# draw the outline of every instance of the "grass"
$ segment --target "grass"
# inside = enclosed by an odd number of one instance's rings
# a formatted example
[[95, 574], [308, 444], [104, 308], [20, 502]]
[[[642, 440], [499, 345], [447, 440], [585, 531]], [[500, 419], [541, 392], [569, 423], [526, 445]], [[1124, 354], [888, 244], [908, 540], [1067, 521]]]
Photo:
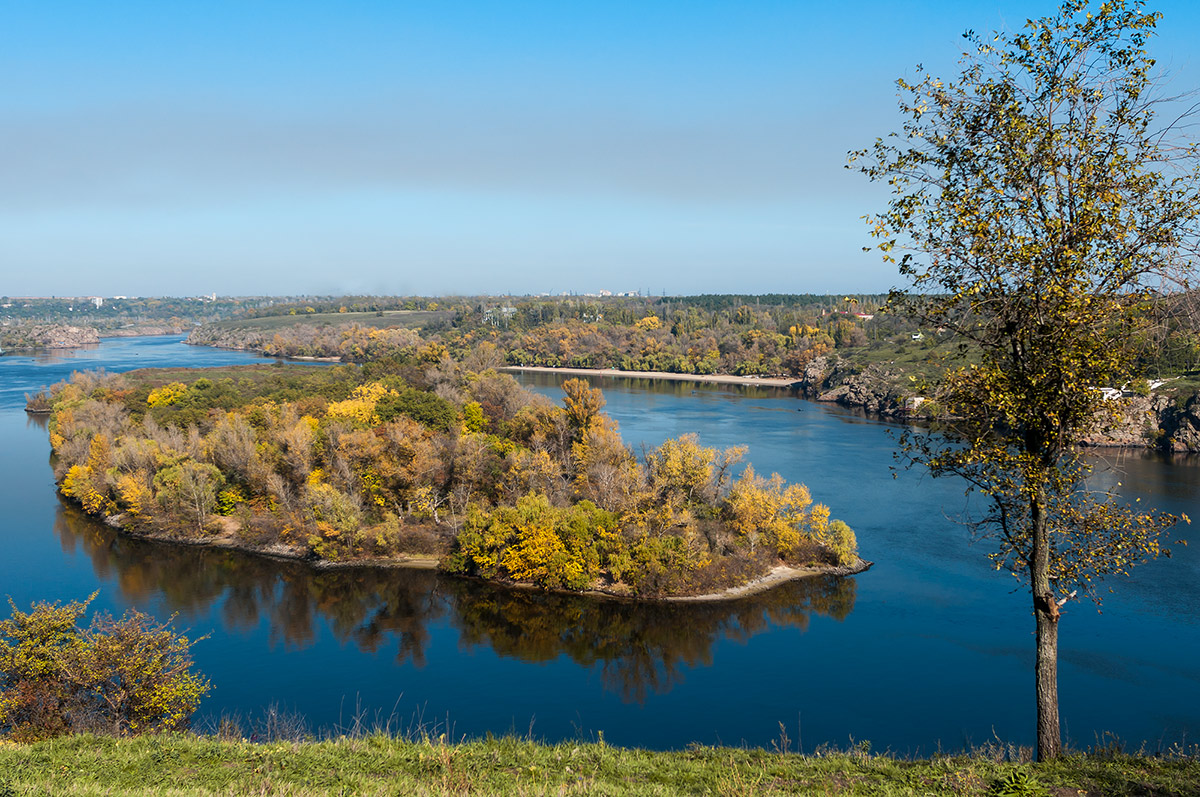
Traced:
[[223, 320], [213, 324], [217, 329], [233, 330], [272, 331], [299, 325], [340, 325], [354, 323], [364, 327], [381, 328], [403, 327], [418, 329], [430, 324], [451, 319], [455, 314], [451, 311], [390, 310], [377, 312], [315, 313], [298, 313], [294, 315], [265, 316], [256, 318]]
[[908, 760], [858, 751], [805, 755], [743, 749], [696, 747], [674, 753], [612, 747], [603, 743], [542, 744], [513, 737], [446, 743], [444, 737], [407, 740], [381, 735], [303, 742], [256, 743], [205, 736], [178, 735], [120, 740], [94, 736], [75, 736], [28, 745], [0, 742], [0, 797], [31, 794], [80, 795], [228, 795], [398, 795], [736, 795], [769, 794], [919, 795], [989, 795], [1023, 797], [1038, 795], [1149, 795], [1155, 797], [1200, 795], [1200, 760], [1193, 755], [1128, 756], [1112, 750], [1072, 755], [1044, 766], [1007, 761], [1017, 750], [997, 746], [968, 755]]
[[261, 385], [282, 379], [297, 378], [303, 379], [316, 373], [314, 365], [276, 361], [241, 365], [202, 367], [163, 367], [136, 369], [121, 374], [127, 379], [137, 384], [143, 383], [157, 386], [175, 381], [183, 382], [189, 384], [201, 378], [206, 378], [214, 382], [227, 378], [237, 381], [247, 380], [255, 385]]
[[846, 360], [862, 367], [874, 364], [901, 371], [905, 376], [912, 375], [918, 378], [932, 379], [941, 375], [949, 368], [957, 367], [979, 361], [978, 352], [969, 352], [966, 357], [959, 356], [956, 344], [939, 336], [931, 336], [921, 341], [880, 341], [866, 346], [839, 350]]
[[1173, 399], [1178, 399], [1185, 401], [1196, 393], [1200, 391], [1200, 375], [1195, 372], [1189, 372], [1169, 379], [1158, 391]]

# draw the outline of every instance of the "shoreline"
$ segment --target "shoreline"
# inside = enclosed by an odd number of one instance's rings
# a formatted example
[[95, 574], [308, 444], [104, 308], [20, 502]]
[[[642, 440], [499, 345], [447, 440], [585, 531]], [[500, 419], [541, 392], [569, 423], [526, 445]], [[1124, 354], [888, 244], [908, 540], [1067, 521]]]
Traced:
[[[786, 389], [799, 393], [800, 397], [819, 404], [834, 405], [861, 412], [901, 425], [920, 424], [922, 419], [907, 402], [902, 406], [887, 403], [894, 398], [888, 390], [879, 390], [877, 386], [854, 382], [863, 375], [859, 373], [831, 386], [823, 382], [828, 374], [815, 380], [809, 367], [803, 376], [791, 377], [740, 376], [726, 374], [690, 374], [656, 371], [629, 371], [611, 368], [586, 368], [510, 365], [497, 369], [507, 373], [556, 374], [566, 376], [636, 379], [781, 389]], [[1096, 435], [1080, 441], [1079, 448], [1107, 451], [1121, 450], [1156, 451], [1172, 455], [1200, 453], [1199, 423], [1193, 420], [1193, 429], [1186, 440], [1162, 441], [1140, 437], [1121, 439]], [[342, 362], [341, 358], [308, 356], [276, 357], [271, 359], [300, 362], [332, 364]], [[265, 358], [270, 357], [255, 349], [246, 347], [225, 347], [207, 343], [194, 343], [186, 339], [187, 344], [241, 351], [252, 351]], [[1156, 428], [1162, 433], [1165, 422], [1160, 410]]]
[[740, 586], [728, 588], [718, 593], [710, 593], [692, 596], [670, 596], [660, 599], [667, 602], [690, 603], [712, 602], [742, 598], [759, 594], [791, 581], [817, 576], [834, 576], [845, 577], [862, 573], [870, 569], [874, 563], [860, 558], [853, 565], [822, 567], [811, 566], [795, 567], [779, 564], [760, 577]]
[[801, 380], [797, 378], [764, 377], [756, 376], [739, 376], [724, 374], [689, 374], [655, 371], [626, 371], [615, 369], [600, 369], [534, 366], [503, 366], [500, 370], [508, 372], [555, 373], [582, 376], [590, 376], [652, 379], [670, 381], [683, 381], [704, 383], [764, 387], [793, 388], [800, 384]]
[[[269, 546], [258, 546], [233, 539], [234, 530], [227, 525], [225, 531], [204, 539], [192, 539], [175, 536], [169, 532], [149, 532], [128, 528], [124, 514], [97, 516], [88, 514], [74, 501], [59, 494], [59, 498], [90, 519], [99, 521], [128, 537], [155, 543], [234, 551], [268, 558], [301, 562], [317, 570], [328, 570], [367, 567], [386, 569], [409, 569], [434, 570], [448, 577], [478, 578], [447, 573], [439, 568], [440, 557], [418, 554], [403, 558], [377, 557], [338, 561], [312, 557], [308, 552], [279, 543]], [[820, 567], [816, 566], [794, 567], [780, 563], [766, 573], [744, 584], [713, 593], [646, 597], [604, 589], [575, 590], [561, 589], [547, 589], [534, 584], [504, 580], [477, 579], [485, 582], [503, 587], [640, 603], [705, 603], [741, 599], [765, 592], [789, 582], [809, 577], [829, 575], [843, 577], [860, 574], [870, 569], [874, 563], [860, 558], [853, 565]]]
[[436, 570], [439, 557], [416, 555], [404, 558], [392, 557], [372, 557], [341, 561], [313, 557], [300, 549], [278, 543], [268, 546], [260, 546], [231, 539], [233, 532], [228, 530], [205, 539], [195, 539], [177, 536], [167, 531], [155, 532], [129, 528], [126, 524], [124, 514], [106, 515], [101, 518], [87, 513], [75, 502], [60, 493], [59, 497], [90, 519], [102, 522], [120, 533], [132, 538], [162, 544], [169, 544], [197, 548], [210, 548], [234, 551], [269, 558], [301, 562], [317, 570], [324, 570], [363, 567], [423, 569]]

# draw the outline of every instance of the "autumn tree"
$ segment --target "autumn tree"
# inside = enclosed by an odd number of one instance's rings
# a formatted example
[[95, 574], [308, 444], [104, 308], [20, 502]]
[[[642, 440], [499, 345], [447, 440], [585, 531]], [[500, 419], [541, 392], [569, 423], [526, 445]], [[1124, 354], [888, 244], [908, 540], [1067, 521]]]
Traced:
[[133, 610], [117, 620], [104, 613], [95, 615], [89, 625], [80, 628], [79, 621], [95, 595], [87, 600], [61, 604], [36, 603], [28, 613], [18, 610], [10, 599], [11, 618], [0, 622], [0, 734], [25, 742], [76, 732], [103, 732], [121, 736], [184, 730], [210, 684], [192, 669], [191, 641], [145, 614]]
[[1160, 17], [1134, 0], [1089, 5], [1085, 0], [1066, 0], [1054, 15], [1028, 22], [1021, 30], [982, 37], [968, 31], [961, 76], [948, 82], [929, 75], [898, 81], [904, 128], [851, 157], [868, 177], [891, 186], [892, 200], [870, 223], [885, 260], [904, 250], [897, 267], [912, 287], [892, 293], [890, 306], [926, 327], [950, 330], [977, 361], [949, 371], [930, 389], [942, 411], [943, 434], [909, 433], [903, 451], [937, 476], [958, 475], [985, 499], [973, 526], [994, 541], [991, 560], [1029, 584], [1036, 622], [1037, 755], [1043, 761], [1061, 753], [1057, 690], [1057, 636], [1061, 605], [1079, 592], [1093, 594], [1096, 581], [1160, 554], [1160, 536], [1176, 519], [1160, 513], [1135, 511], [1087, 490], [1088, 467], [1074, 449], [1082, 436], [1111, 420], [1121, 408], [1103, 398], [1099, 388], [1123, 385], [1131, 375], [1133, 333], [1148, 321], [1154, 300], [1184, 279], [1200, 227], [1197, 148], [1178, 141], [1178, 107], [1165, 105], [1145, 45]]
[[224, 483], [224, 477], [216, 466], [187, 459], [176, 464], [163, 468], [154, 477], [155, 494], [161, 507], [168, 512], [191, 518], [198, 531], [203, 531], [217, 504], [217, 495]]
[[584, 379], [570, 379], [563, 382], [562, 387], [564, 395], [563, 402], [571, 428], [578, 435], [588, 428], [594, 419], [598, 417], [605, 404], [605, 400], [600, 389], [591, 387]]

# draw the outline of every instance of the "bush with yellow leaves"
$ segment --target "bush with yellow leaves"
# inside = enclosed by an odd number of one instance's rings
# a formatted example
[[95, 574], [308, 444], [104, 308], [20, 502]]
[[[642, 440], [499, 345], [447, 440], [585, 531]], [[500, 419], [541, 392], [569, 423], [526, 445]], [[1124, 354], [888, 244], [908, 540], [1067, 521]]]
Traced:
[[85, 628], [78, 625], [95, 593], [89, 599], [65, 604], [35, 603], [30, 612], [19, 611], [11, 601], [12, 616], [0, 623], [0, 734], [22, 743], [77, 732], [105, 733], [119, 736], [185, 730], [202, 697], [210, 690], [208, 680], [192, 670], [191, 641], [146, 614], [132, 611], [118, 619], [101, 612]]

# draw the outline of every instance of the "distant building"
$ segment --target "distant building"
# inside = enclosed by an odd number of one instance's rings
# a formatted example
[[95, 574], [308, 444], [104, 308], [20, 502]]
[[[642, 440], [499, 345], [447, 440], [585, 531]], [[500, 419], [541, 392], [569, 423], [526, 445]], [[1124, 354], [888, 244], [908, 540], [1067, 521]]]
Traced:
[[484, 319], [497, 327], [506, 322], [514, 315], [518, 312], [517, 308], [510, 306], [494, 308], [486, 309], [483, 313]]
[[91, 297], [90, 302], [97, 308], [102, 307], [104, 303], [104, 299], [101, 297]]

